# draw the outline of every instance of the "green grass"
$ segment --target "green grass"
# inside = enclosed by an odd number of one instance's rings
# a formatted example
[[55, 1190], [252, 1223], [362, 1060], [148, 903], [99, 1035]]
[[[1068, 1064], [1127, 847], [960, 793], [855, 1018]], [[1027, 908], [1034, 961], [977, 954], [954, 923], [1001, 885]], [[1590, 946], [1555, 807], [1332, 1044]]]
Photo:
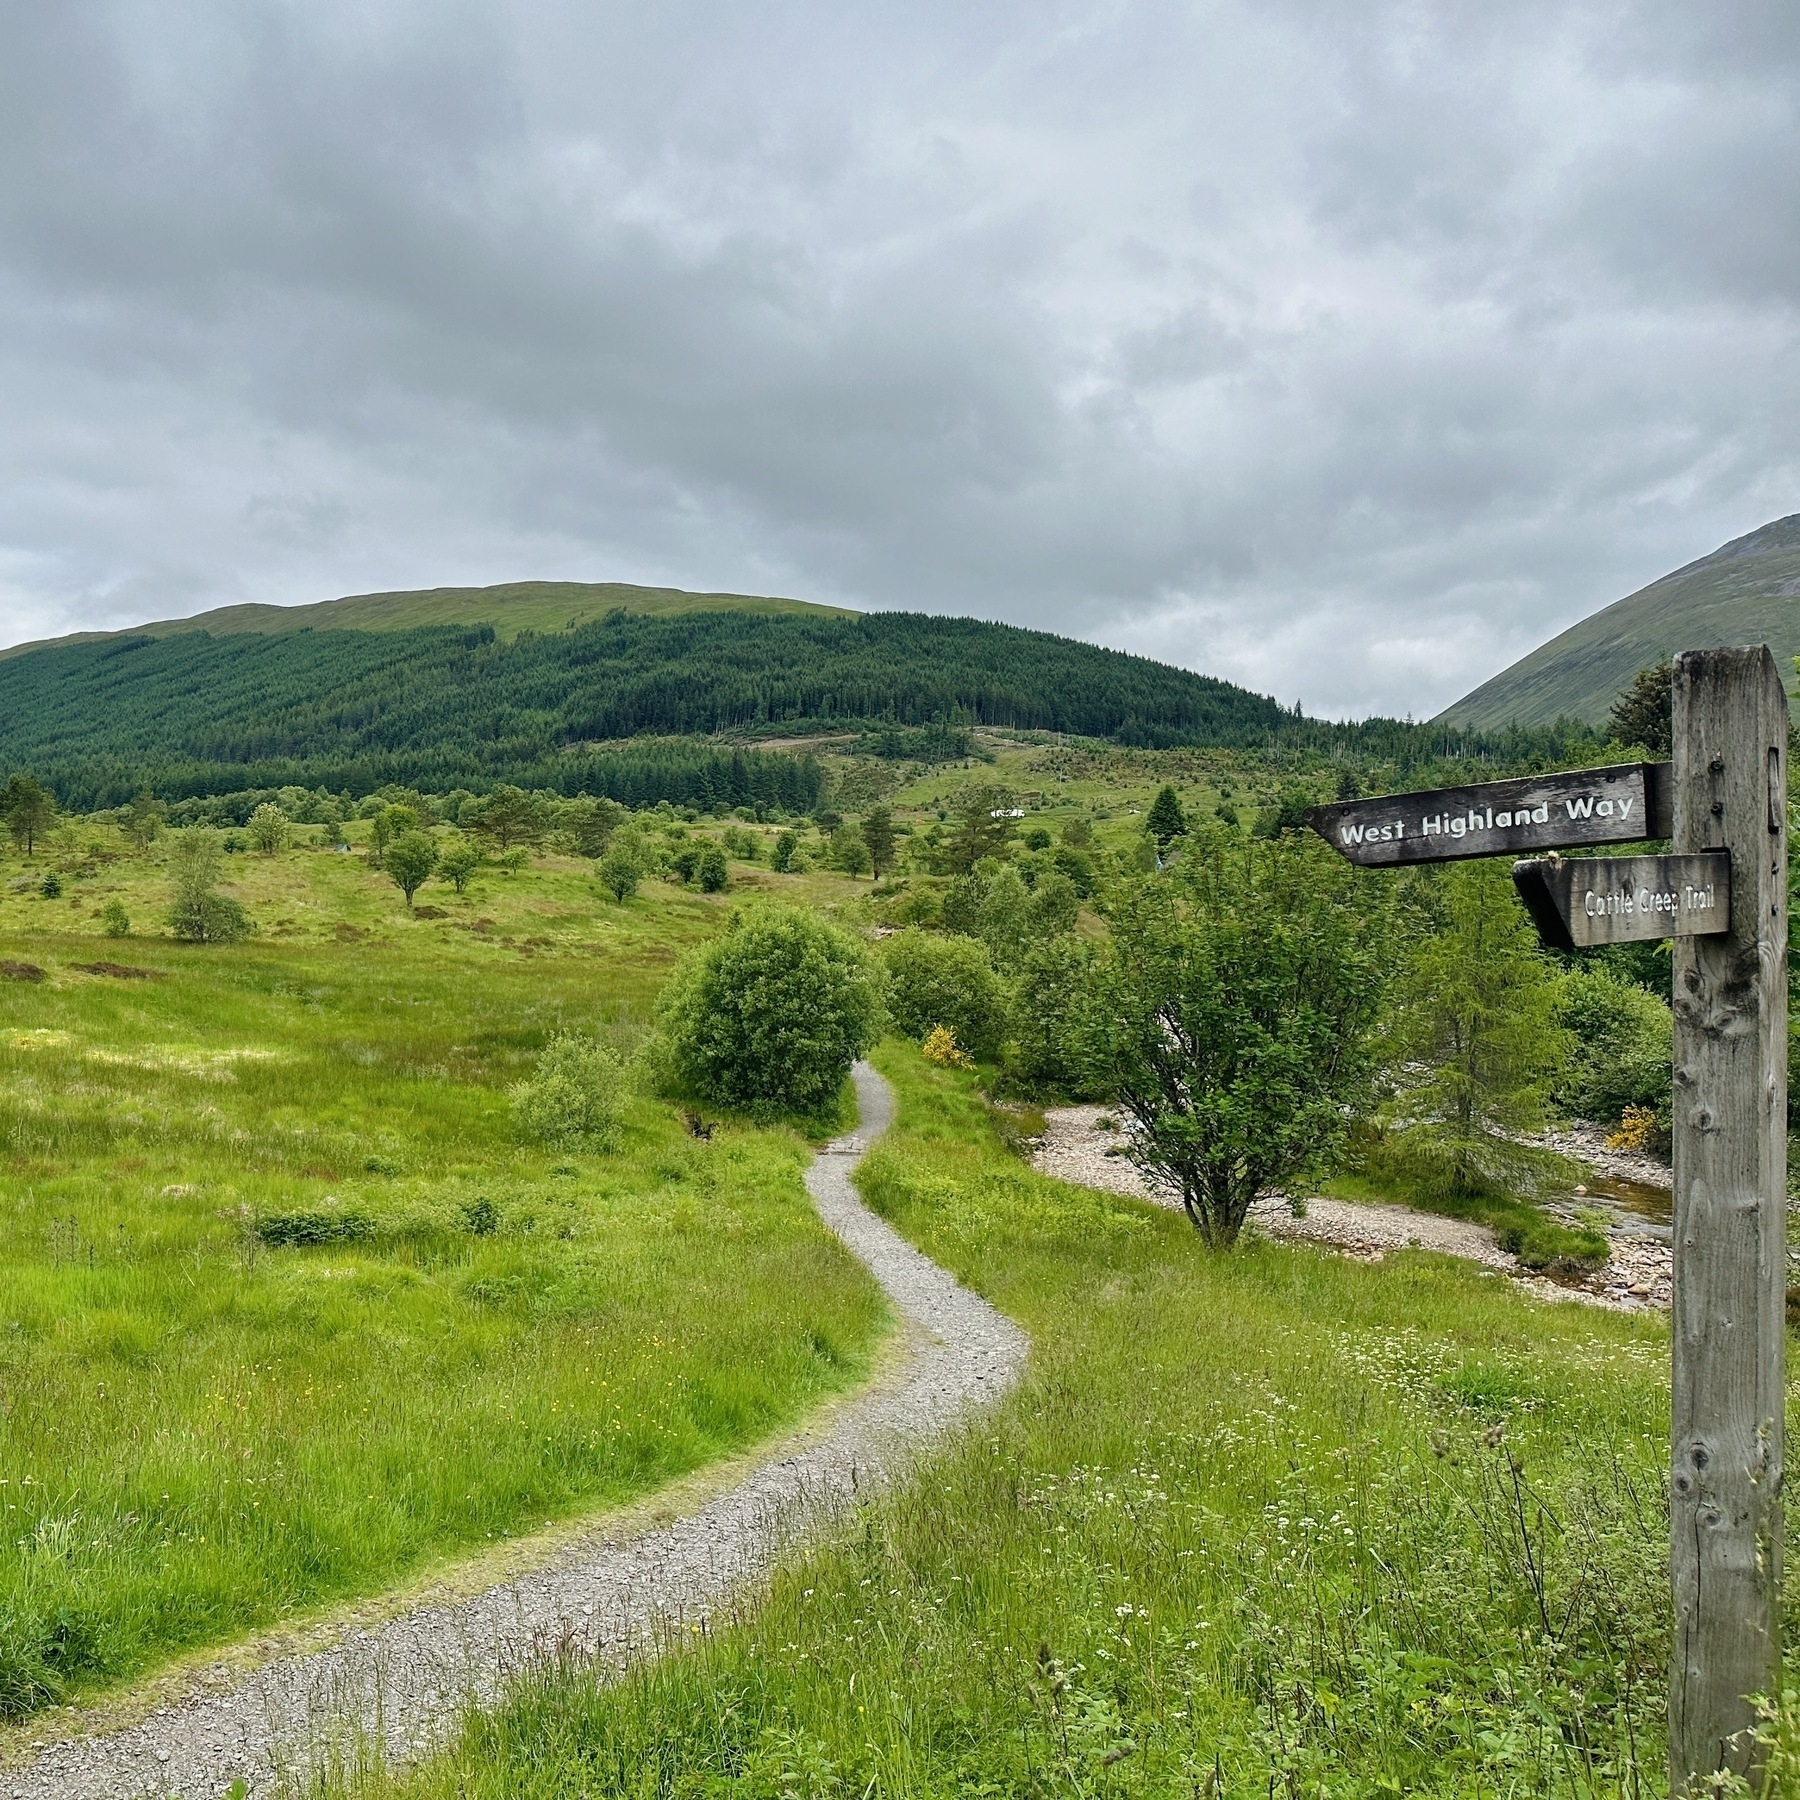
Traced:
[[1028, 1326], [1036, 1348], [1022, 1389], [835, 1540], [787, 1566], [746, 1619], [607, 1688], [570, 1668], [528, 1680], [442, 1758], [359, 1791], [388, 1800], [1013, 1795], [1299, 1796], [1625, 1794], [1660, 1791], [1666, 1614], [1666, 1324], [1527, 1300], [1501, 1278], [1418, 1252], [1372, 1266], [1264, 1243], [1214, 1258], [1178, 1217], [1034, 1176], [998, 1143], [971, 1079], [927, 1070], [915, 1053], [888, 1047], [879, 1059], [901, 1090], [901, 1121], [862, 1166], [864, 1194], [917, 1243]]
[[[260, 939], [230, 950], [97, 936], [98, 908], [118, 896], [143, 928], [166, 901], [157, 860], [67, 861], [69, 896], [50, 901], [0, 884], [0, 962], [42, 970], [45, 979], [0, 979], [0, 1717], [140, 1674], [173, 1654], [381, 1589], [446, 1558], [635, 1496], [768, 1434], [863, 1375], [885, 1326], [879, 1291], [818, 1223], [801, 1186], [808, 1147], [794, 1132], [721, 1125], [708, 1143], [690, 1138], [672, 1108], [634, 1099], [617, 1154], [572, 1153], [518, 1142], [504, 1093], [556, 1029], [591, 1030], [630, 1046], [671, 957], [719, 927], [721, 903], [662, 889], [623, 908], [601, 897], [587, 865], [551, 858], [516, 876], [484, 874], [466, 901], [438, 893], [443, 918], [409, 916], [395, 888], [356, 856], [302, 851], [230, 860], [235, 889], [263, 925]], [[340, 1241], [270, 1249], [257, 1227], [297, 1213], [364, 1223]], [[81, 972], [104, 960], [149, 978]]]

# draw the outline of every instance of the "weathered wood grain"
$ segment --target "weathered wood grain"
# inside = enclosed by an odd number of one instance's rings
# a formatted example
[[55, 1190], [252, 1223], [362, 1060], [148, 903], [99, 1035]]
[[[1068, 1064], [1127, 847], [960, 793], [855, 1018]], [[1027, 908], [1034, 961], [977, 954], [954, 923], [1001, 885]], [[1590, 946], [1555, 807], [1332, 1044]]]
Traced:
[[1722, 851], [1697, 856], [1667, 855], [1614, 858], [1539, 858], [1515, 864], [1514, 884], [1548, 948], [1571, 950], [1629, 941], [1649, 941], [1724, 931], [1730, 926], [1730, 857]]
[[1574, 846], [1645, 841], [1668, 834], [1664, 765], [1634, 763], [1318, 806], [1308, 813], [1308, 824], [1349, 860], [1362, 866], [1391, 866], [1525, 853]]
[[1726, 850], [1731, 860], [1730, 931], [1676, 939], [1674, 955], [1674, 1240], [1671, 1562], [1675, 1619], [1670, 1696], [1671, 1791], [1693, 1794], [1721, 1768], [1750, 1773], [1756, 1761], [1749, 1694], [1775, 1692], [1779, 1677], [1784, 1381], [1787, 939], [1785, 762], [1789, 713], [1777, 666], [1768, 648], [1689, 651], [1674, 662], [1674, 846], [1680, 854]]

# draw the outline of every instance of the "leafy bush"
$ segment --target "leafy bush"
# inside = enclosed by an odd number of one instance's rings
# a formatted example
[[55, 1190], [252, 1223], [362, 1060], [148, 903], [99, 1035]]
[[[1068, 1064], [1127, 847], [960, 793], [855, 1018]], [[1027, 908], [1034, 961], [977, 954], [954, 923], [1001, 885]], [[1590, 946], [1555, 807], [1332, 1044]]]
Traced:
[[515, 1119], [523, 1135], [545, 1142], [581, 1143], [597, 1149], [615, 1149], [619, 1138], [626, 1084], [624, 1061], [611, 1048], [573, 1034], [558, 1034], [539, 1056], [532, 1078], [515, 1085], [509, 1093]]
[[1014, 985], [1010, 1015], [1014, 1073], [1031, 1091], [1086, 1097], [1094, 1090], [1086, 1067], [1079, 1030], [1079, 1008], [1090, 974], [1094, 951], [1076, 939], [1065, 934], [1034, 946], [1025, 958]]
[[238, 942], [250, 935], [254, 928], [246, 911], [236, 900], [215, 891], [222, 869], [223, 851], [218, 834], [206, 828], [194, 827], [181, 831], [172, 841], [169, 862], [175, 897], [168, 920], [175, 937], [189, 942], [214, 944]]
[[356, 1211], [296, 1210], [262, 1216], [256, 1223], [256, 1235], [263, 1243], [272, 1247], [310, 1246], [365, 1240], [375, 1235], [373, 1221], [366, 1215]]
[[1573, 1035], [1576, 1046], [1554, 1096], [1565, 1110], [1591, 1120], [1608, 1123], [1622, 1120], [1627, 1108], [1645, 1109], [1657, 1117], [1666, 1133], [1671, 1107], [1671, 1013], [1660, 996], [1601, 971], [1579, 968], [1565, 977], [1558, 994], [1556, 1022]]
[[795, 855], [799, 843], [798, 834], [790, 828], [778, 834], [771, 855], [771, 867], [773, 871], [785, 873], [792, 869]]
[[191, 943], [224, 944], [241, 942], [253, 933], [254, 926], [244, 907], [233, 898], [213, 891], [179, 897], [169, 916], [171, 929], [177, 938]]
[[953, 1032], [946, 1026], [936, 1025], [927, 1033], [922, 1045], [922, 1054], [927, 1062], [943, 1067], [962, 1069], [973, 1069], [974, 1061], [958, 1044]]
[[695, 869], [695, 878], [703, 892], [712, 893], [721, 892], [728, 886], [729, 876], [726, 855], [719, 843], [708, 841], [700, 847]]
[[468, 882], [484, 859], [482, 848], [466, 836], [459, 833], [449, 838], [438, 858], [437, 872], [441, 878], [449, 882], [459, 895], [465, 892]]
[[882, 1022], [881, 979], [861, 942], [806, 910], [788, 907], [760, 907], [735, 914], [724, 934], [686, 956], [663, 993], [658, 1009], [666, 1071], [676, 1085], [725, 1105], [815, 1115], [832, 1105], [854, 1060], [877, 1040]]
[[642, 879], [642, 869], [635, 855], [626, 846], [618, 845], [608, 851], [597, 866], [597, 874], [603, 885], [621, 905], [635, 894]]
[[108, 937], [119, 938], [129, 936], [131, 929], [130, 917], [122, 901], [115, 897], [108, 901], [101, 914], [103, 929]]
[[266, 854], [273, 854], [285, 847], [288, 841], [290, 822], [288, 816], [281, 807], [272, 803], [263, 803], [254, 810], [248, 822], [248, 831], [253, 842]]
[[888, 1006], [893, 1026], [904, 1035], [922, 1043], [936, 1026], [948, 1027], [958, 1045], [982, 1061], [998, 1058], [1006, 1035], [1008, 1011], [1006, 989], [994, 969], [986, 946], [974, 937], [935, 936], [910, 928], [885, 941], [882, 953], [889, 977]]

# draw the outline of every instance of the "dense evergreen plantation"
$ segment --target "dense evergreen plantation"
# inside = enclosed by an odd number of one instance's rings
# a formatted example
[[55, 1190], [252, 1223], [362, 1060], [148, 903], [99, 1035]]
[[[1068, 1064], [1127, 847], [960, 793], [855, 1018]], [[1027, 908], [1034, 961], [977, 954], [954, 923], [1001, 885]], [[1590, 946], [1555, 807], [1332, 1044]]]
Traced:
[[[1053, 729], [1142, 744], [1259, 742], [1289, 717], [1273, 700], [1149, 660], [1014, 627], [917, 615], [771, 617], [729, 612], [652, 617], [621, 612], [575, 630], [498, 642], [489, 627], [122, 639], [50, 647], [0, 663], [0, 766], [32, 768], [69, 806], [115, 805], [146, 780], [171, 797], [293, 782], [365, 791], [388, 781], [439, 789], [507, 782], [567, 789], [596, 788], [637, 800], [659, 779], [637, 750], [584, 755], [575, 747], [647, 735], [700, 735], [727, 729], [874, 722], [913, 726], [939, 721]], [[706, 753], [662, 748], [652, 754], [665, 773], [697, 781]], [[763, 785], [806, 781], [797, 771], [754, 777]], [[801, 793], [745, 795], [802, 805]], [[744, 783], [762, 759], [741, 760]]]
[[719, 731], [801, 732], [845, 725], [874, 729], [877, 754], [931, 754], [920, 745], [961, 743], [963, 726], [1047, 729], [1144, 748], [1204, 746], [1320, 753], [1408, 785], [1439, 778], [1445, 762], [1514, 769], [1587, 758], [1598, 738], [1581, 725], [1492, 734], [1388, 720], [1330, 725], [1232, 685], [1138, 657], [1012, 626], [911, 614], [771, 616], [720, 610], [656, 616], [618, 611], [583, 626], [501, 642], [489, 625], [225, 635], [130, 636], [54, 645], [0, 661], [0, 770], [30, 770], [76, 810], [121, 804], [146, 783], [171, 800], [301, 785], [364, 794], [389, 783], [438, 792], [499, 784], [607, 794], [625, 803], [810, 809], [819, 798], [819, 772], [810, 760], [705, 742]]

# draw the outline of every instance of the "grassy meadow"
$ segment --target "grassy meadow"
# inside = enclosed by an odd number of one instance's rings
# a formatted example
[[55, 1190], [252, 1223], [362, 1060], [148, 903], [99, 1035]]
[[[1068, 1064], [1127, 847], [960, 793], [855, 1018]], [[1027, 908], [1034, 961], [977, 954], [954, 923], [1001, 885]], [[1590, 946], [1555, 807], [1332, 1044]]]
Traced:
[[1027, 1380], [1012, 1398], [831, 1542], [790, 1563], [742, 1620], [608, 1688], [569, 1668], [524, 1682], [449, 1753], [402, 1776], [347, 1784], [364, 1800], [571, 1800], [580, 1797], [1137, 1796], [1630, 1795], [1662, 1792], [1666, 1586], [1667, 1322], [1534, 1302], [1489, 1272], [1418, 1252], [1369, 1267], [1313, 1250], [1250, 1243], [1228, 1258], [1208, 1254], [1178, 1216], [1033, 1176], [1004, 1145], [971, 1077], [928, 1069], [914, 1051], [889, 1045], [877, 1059], [901, 1090], [901, 1119], [859, 1172], [864, 1195], [915, 1242], [1027, 1326], [1035, 1343]]
[[[634, 1099], [617, 1153], [570, 1152], [520, 1142], [505, 1094], [556, 1030], [588, 1031], [631, 1049], [670, 959], [720, 926], [727, 900], [653, 886], [622, 907], [600, 892], [590, 864], [549, 856], [514, 874], [486, 870], [463, 898], [434, 883], [411, 914], [392, 884], [360, 856], [316, 848], [228, 858], [229, 885], [260, 925], [249, 944], [200, 948], [159, 936], [168, 889], [159, 854], [128, 856], [111, 828], [76, 823], [30, 867], [0, 866], [0, 1717], [16, 1717], [146, 1672], [171, 1655], [385, 1588], [446, 1558], [632, 1497], [771, 1432], [862, 1375], [886, 1329], [879, 1291], [818, 1224], [801, 1186], [808, 1147], [795, 1133], [723, 1124], [700, 1142], [670, 1106]], [[131, 937], [100, 936], [100, 910], [116, 898], [135, 921]], [[61, 869], [62, 894], [42, 895], [45, 869]]]

